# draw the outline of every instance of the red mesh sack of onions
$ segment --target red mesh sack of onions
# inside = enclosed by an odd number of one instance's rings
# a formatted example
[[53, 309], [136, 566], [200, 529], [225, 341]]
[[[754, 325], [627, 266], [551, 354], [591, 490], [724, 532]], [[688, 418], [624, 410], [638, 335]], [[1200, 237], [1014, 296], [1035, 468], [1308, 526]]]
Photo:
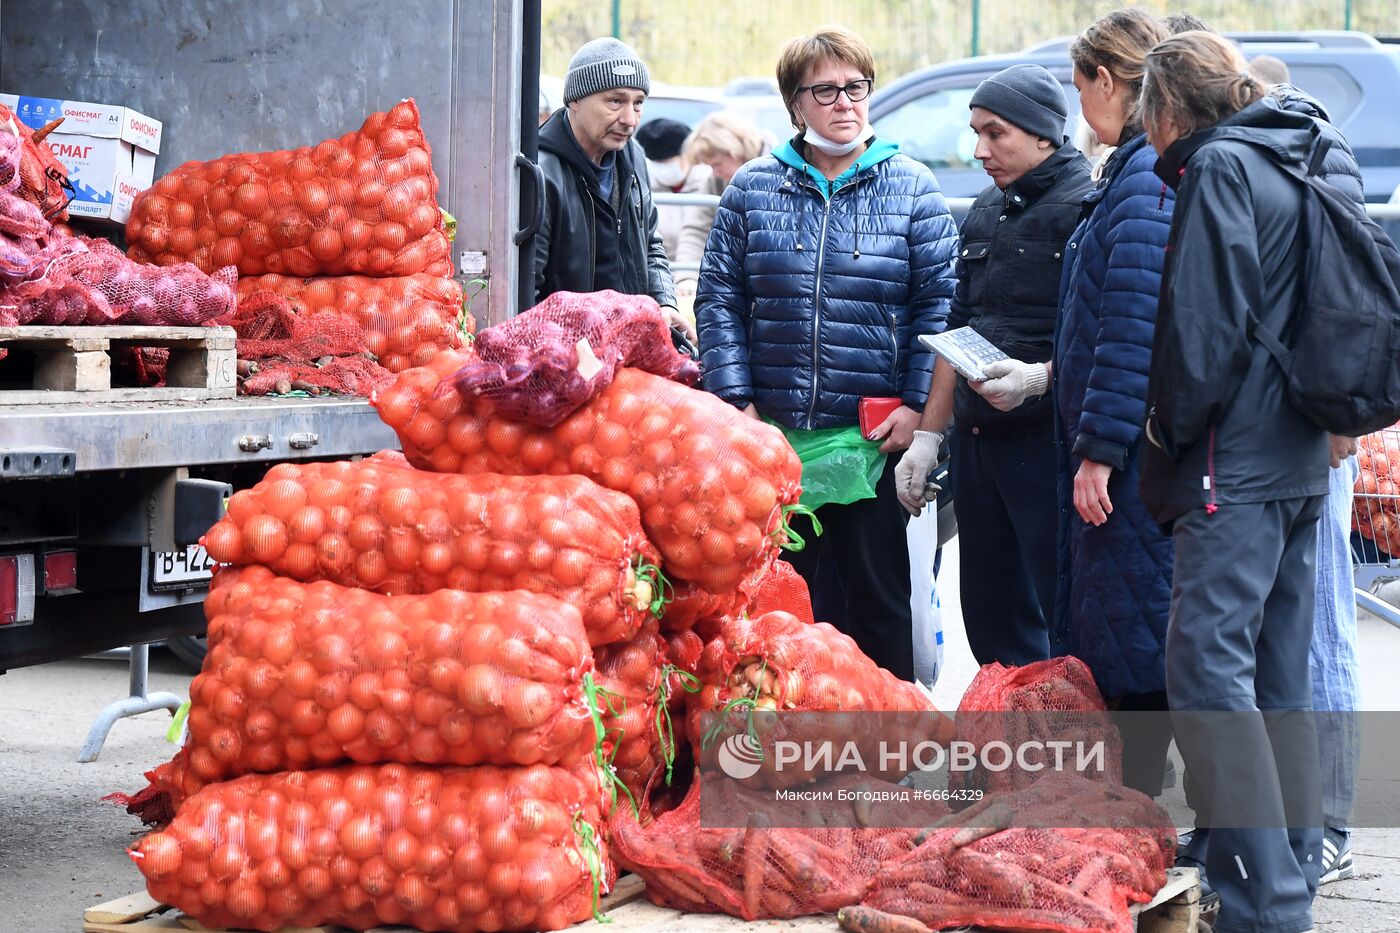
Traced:
[[659, 771], [665, 769], [667, 782], [675, 752], [669, 716], [658, 707], [663, 698], [662, 687], [669, 673], [664, 669], [663, 647], [655, 620], [649, 620], [639, 633], [627, 642], [595, 648], [598, 697], [597, 702], [604, 731], [603, 752], [638, 808], [644, 802], [647, 785]]
[[294, 313], [318, 323], [327, 315], [345, 317], [361, 325], [363, 333], [359, 349], [371, 353], [384, 368], [393, 373], [430, 361], [441, 349], [462, 347], [462, 332], [471, 333], [476, 324], [463, 309], [463, 288], [455, 279], [423, 274], [390, 278], [355, 276], [300, 278], [271, 274], [239, 278], [237, 289], [240, 305], [262, 292], [270, 292], [285, 299]]
[[131, 258], [160, 265], [188, 261], [205, 270], [234, 265], [241, 276], [274, 273], [302, 276], [359, 274], [378, 276], [405, 276], [423, 272], [444, 276], [452, 274], [444, 221], [436, 200], [438, 185], [416, 104], [410, 98], [387, 111], [371, 114], [358, 131], [294, 150], [231, 154], [209, 162], [186, 162], [135, 199], [127, 231]]
[[645, 619], [659, 611], [660, 584], [655, 571], [656, 552], [642, 534], [636, 507], [629, 499], [578, 476], [443, 475], [412, 469], [397, 452], [359, 461], [275, 465], [260, 483], [231, 497], [226, 516], [203, 537], [210, 556], [221, 564], [263, 564], [279, 575], [302, 581], [325, 580], [393, 595], [427, 593], [444, 587], [473, 593], [521, 589], [553, 596], [579, 609], [592, 645], [631, 639]]
[[[865, 656], [850, 637], [826, 623], [806, 624], [787, 612], [775, 611], [755, 618], [743, 617], [724, 621], [720, 635], [708, 643], [698, 665], [699, 690], [688, 706], [688, 734], [699, 761], [713, 763], [721, 733], [749, 730], [757, 713], [761, 731], [774, 731], [794, 741], [837, 734], [853, 736], [866, 762], [881, 762], [880, 743], [933, 741], [944, 745], [956, 735], [952, 719], [936, 710], [927, 694], [916, 685], [899, 679]], [[770, 755], [752, 780], [755, 786], [788, 787], [811, 780], [815, 772], [799, 767], [775, 767]], [[899, 780], [903, 773], [875, 774]], [[863, 716], [871, 713], [894, 714], [881, 717]]]
[[204, 785], [248, 773], [307, 769], [346, 762], [519, 765], [578, 761], [595, 750], [594, 715], [584, 691], [584, 678], [593, 671], [593, 657], [577, 610], [554, 599], [521, 591], [477, 594], [441, 589], [427, 595], [390, 597], [325, 582], [306, 584], [276, 576], [264, 567], [224, 568], [216, 576], [206, 603], [210, 645], [202, 670], [191, 685], [187, 743], [171, 762], [152, 771], [151, 784], [171, 795], [171, 807]]
[[269, 931], [337, 924], [359, 930], [403, 924], [434, 931], [557, 930], [588, 918], [616, 875], [599, 832], [600, 797], [596, 769], [537, 766], [518, 768], [446, 768], [389, 764], [247, 776], [206, 788], [188, 800], [169, 828], [145, 836], [128, 851], [146, 879], [151, 896], [190, 915], [207, 927]]
[[693, 583], [706, 593], [730, 599], [752, 587], [787, 541], [786, 518], [800, 496], [801, 463], [779, 430], [749, 418], [712, 395], [636, 369], [621, 368], [612, 384], [553, 429], [502, 418], [487, 398], [468, 399], [438, 388], [461, 368], [462, 355], [444, 351], [427, 366], [406, 371], [374, 400], [381, 418], [394, 429], [411, 464], [442, 473], [579, 474], [636, 500], [645, 533], [661, 554], [663, 569], [673, 580]]

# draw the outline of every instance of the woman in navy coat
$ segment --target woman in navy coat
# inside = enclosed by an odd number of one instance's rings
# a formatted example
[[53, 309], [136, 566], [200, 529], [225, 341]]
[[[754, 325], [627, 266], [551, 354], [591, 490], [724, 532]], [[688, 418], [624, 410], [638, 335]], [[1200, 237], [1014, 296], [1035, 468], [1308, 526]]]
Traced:
[[[1166, 711], [1165, 642], [1171, 595], [1172, 544], [1148, 513], [1138, 491], [1148, 373], [1174, 196], [1153, 173], [1157, 155], [1147, 142], [1136, 110], [1147, 52], [1167, 34], [1161, 22], [1139, 10], [1121, 10], [1103, 18], [1072, 44], [1071, 53], [1084, 116], [1102, 140], [1117, 145], [1103, 168], [1100, 186], [1085, 199], [1085, 217], [1070, 240], [1054, 359], [1058, 493], [1060, 510], [1058, 598], [1051, 647], [1085, 660], [1109, 704], [1123, 711]], [[1165, 716], [1139, 717], [1124, 730], [1125, 783], [1151, 795], [1160, 794], [1170, 733]]]

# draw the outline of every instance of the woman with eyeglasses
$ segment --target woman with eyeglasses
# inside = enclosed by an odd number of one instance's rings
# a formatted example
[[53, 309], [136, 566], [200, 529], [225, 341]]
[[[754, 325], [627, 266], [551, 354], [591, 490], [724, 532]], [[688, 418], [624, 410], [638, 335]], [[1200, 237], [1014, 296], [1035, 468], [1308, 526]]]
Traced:
[[[900, 154], [896, 143], [877, 137], [867, 121], [867, 100], [876, 78], [871, 52], [864, 41], [844, 28], [832, 27], [788, 43], [777, 65], [777, 82], [798, 134], [767, 156], [750, 162], [736, 173], [722, 198], [702, 261], [696, 303], [705, 388], [754, 417], [777, 422], [802, 451], [806, 432], [828, 430], [855, 449], [873, 481], [873, 495], [845, 502], [842, 495], [815, 510], [825, 533], [806, 536], [807, 548], [788, 557], [816, 595], [816, 615], [843, 624], [865, 654], [899, 677], [913, 679], [909, 560], [905, 529], [908, 517], [895, 494], [892, 453], [907, 448], [927, 397], [932, 362], [916, 337], [941, 330], [955, 283], [952, 265], [957, 232], [935, 179], [926, 167]], [[860, 437], [858, 408], [864, 398], [890, 398], [891, 412]], [[840, 587], [816, 586], [823, 550], [835, 557]], [[824, 605], [823, 593], [843, 592], [843, 606]]]

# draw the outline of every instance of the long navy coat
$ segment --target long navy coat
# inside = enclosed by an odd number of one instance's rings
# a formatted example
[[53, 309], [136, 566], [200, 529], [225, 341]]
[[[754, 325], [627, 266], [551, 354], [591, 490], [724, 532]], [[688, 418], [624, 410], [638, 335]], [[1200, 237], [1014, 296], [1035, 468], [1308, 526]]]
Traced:
[[[1173, 546], [1147, 511], [1139, 495], [1139, 467], [1149, 368], [1160, 287], [1174, 196], [1154, 173], [1155, 153], [1140, 134], [1112, 153], [1101, 183], [1085, 200], [1086, 216], [1070, 239], [1057, 331], [1053, 374], [1056, 417], [1058, 499], [1060, 508], [1058, 599], [1052, 631], [1052, 650], [1077, 656], [1090, 667], [1103, 694], [1109, 698], [1165, 690], [1164, 646], [1170, 606]], [[1084, 523], [1073, 506], [1073, 480], [1084, 458], [1114, 467], [1108, 486], [1114, 511], [1103, 526]]]

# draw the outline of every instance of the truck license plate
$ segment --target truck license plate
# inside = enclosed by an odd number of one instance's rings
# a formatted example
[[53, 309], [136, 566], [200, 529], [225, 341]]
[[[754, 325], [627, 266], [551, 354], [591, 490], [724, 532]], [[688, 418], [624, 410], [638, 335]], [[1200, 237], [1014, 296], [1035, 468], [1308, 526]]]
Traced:
[[183, 551], [152, 552], [152, 564], [151, 583], [154, 588], [174, 588], [194, 586], [208, 581], [211, 577], [215, 564], [201, 545], [188, 545]]

